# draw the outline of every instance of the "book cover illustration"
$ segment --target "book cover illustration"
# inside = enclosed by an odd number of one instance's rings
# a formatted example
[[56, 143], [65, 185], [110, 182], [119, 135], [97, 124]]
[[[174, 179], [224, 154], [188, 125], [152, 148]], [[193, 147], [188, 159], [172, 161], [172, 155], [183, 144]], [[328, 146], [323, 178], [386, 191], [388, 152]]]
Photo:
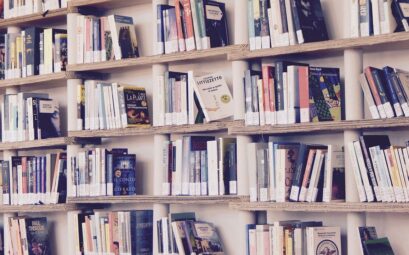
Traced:
[[25, 219], [26, 223], [26, 228], [28, 245], [29, 249], [29, 255], [49, 255], [48, 232], [47, 219], [45, 216], [40, 218], [29, 218]]
[[68, 62], [67, 53], [67, 34], [58, 33], [56, 34], [55, 35], [55, 50], [54, 57], [55, 55], [54, 66], [54, 72], [66, 71], [66, 66]]
[[345, 161], [344, 148], [342, 148], [342, 151], [334, 151], [333, 158], [332, 157], [333, 165], [332, 191], [331, 200], [334, 201], [334, 200], [345, 201]]
[[219, 254], [223, 254], [223, 246], [221, 242], [220, 238], [216, 229], [212, 224], [204, 222], [202, 222], [196, 221], [198, 222], [193, 222], [193, 227], [194, 225], [193, 231], [195, 239], [195, 242], [197, 246], [198, 250], [198, 254], [213, 254], [217, 252]]
[[313, 242], [314, 254], [319, 255], [327, 254], [334, 255], [342, 255], [341, 248], [340, 227], [313, 227]]
[[212, 48], [217, 47], [223, 47], [229, 44], [227, 20], [225, 6], [225, 4], [214, 1], [205, 1], [205, 15], [206, 29], [206, 33], [210, 38], [210, 43]]
[[125, 107], [127, 118], [127, 122], [128, 126], [131, 126], [145, 124], [150, 124], [148, 107], [148, 103], [145, 89], [136, 87], [125, 87], [124, 90]]
[[114, 196], [121, 195], [136, 195], [136, 156], [132, 154], [126, 155], [114, 155], [113, 160], [113, 189], [114, 187], [113, 194]]
[[[328, 105], [323, 92], [322, 89], [321, 82], [323, 82], [323, 78], [322, 73], [320, 68], [316, 68], [312, 67], [310, 69], [310, 74], [309, 81], [310, 85], [311, 93], [310, 95], [313, 97], [315, 109], [316, 109], [319, 122], [320, 121], [332, 121], [333, 119], [332, 115], [331, 114], [329, 105]], [[329, 97], [329, 93], [326, 93], [328, 96]], [[315, 115], [310, 115], [313, 116]]]
[[134, 58], [139, 57], [138, 44], [132, 17], [123, 16], [119, 15], [114, 15], [115, 29], [116, 35], [118, 40], [119, 48], [121, 56], [116, 56], [116, 59], [129, 58]]
[[305, 42], [312, 42], [328, 40], [328, 36], [327, 31], [320, 0], [294, 0], [296, 3], [298, 16], [299, 18], [301, 27]]
[[321, 73], [320, 78], [319, 76], [321, 90], [330, 112], [333, 121], [341, 121], [341, 93], [340, 76], [338, 68], [316, 68], [317, 72], [319, 70]]
[[37, 99], [38, 101], [38, 138], [43, 139], [61, 136], [60, 121], [60, 117], [59, 104], [55, 100], [47, 99]]

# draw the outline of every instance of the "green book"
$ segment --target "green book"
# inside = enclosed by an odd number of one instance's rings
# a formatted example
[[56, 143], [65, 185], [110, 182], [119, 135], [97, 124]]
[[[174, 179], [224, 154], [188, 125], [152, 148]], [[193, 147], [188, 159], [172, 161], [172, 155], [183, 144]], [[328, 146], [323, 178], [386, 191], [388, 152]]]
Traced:
[[369, 255], [394, 255], [394, 253], [390, 244], [388, 238], [384, 237], [386, 238], [382, 238], [373, 240], [369, 240], [365, 241], [365, 244], [369, 253]]

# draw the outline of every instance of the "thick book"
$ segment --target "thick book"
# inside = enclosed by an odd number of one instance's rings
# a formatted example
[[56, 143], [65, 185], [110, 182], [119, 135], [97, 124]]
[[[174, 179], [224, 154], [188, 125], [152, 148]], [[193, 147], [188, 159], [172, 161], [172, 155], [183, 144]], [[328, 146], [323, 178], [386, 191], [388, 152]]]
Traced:
[[130, 212], [131, 221], [130, 224], [132, 241], [131, 239], [132, 254], [139, 255], [147, 255], [153, 253], [153, 242], [152, 244], [153, 236], [153, 210], [136, 210]]
[[29, 255], [46, 255], [51, 254], [49, 243], [49, 241], [47, 219], [45, 216], [40, 218], [29, 218], [25, 219], [26, 225], [27, 240], [28, 244]]
[[112, 167], [113, 175], [113, 196], [126, 195], [136, 195], [136, 156], [132, 154], [122, 155], [114, 154], [112, 159], [113, 169]]
[[195, 77], [195, 81], [193, 84], [194, 89], [204, 113], [205, 117], [208, 122], [227, 118], [233, 116], [234, 112], [234, 107], [233, 98], [227, 85], [226, 81], [221, 73], [217, 73], [199, 77]]
[[146, 92], [144, 88], [132, 87], [124, 87], [123, 91], [124, 95], [125, 110], [127, 118], [127, 127], [137, 126], [142, 125], [149, 125], [150, 123], [147, 97]]
[[210, 45], [212, 48], [217, 47], [223, 47], [229, 45], [229, 41], [227, 19], [225, 5], [224, 3], [210, 0], [204, 0], [204, 10], [205, 18], [206, 34], [210, 39]]
[[329, 39], [320, 0], [293, 0], [292, 9], [294, 17], [294, 20], [298, 42], [299, 43], [304, 43], [322, 41]]
[[134, 58], [139, 57], [138, 45], [136, 36], [135, 29], [132, 17], [117, 15], [109, 15], [108, 18], [112, 39], [115, 58], [117, 60], [125, 58]]

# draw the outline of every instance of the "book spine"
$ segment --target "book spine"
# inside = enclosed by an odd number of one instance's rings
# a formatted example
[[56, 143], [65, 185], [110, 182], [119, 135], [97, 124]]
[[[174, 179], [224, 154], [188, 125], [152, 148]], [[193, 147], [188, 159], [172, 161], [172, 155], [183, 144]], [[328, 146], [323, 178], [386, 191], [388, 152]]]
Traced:
[[361, 74], [360, 77], [360, 82], [363, 92], [369, 108], [369, 110], [373, 119], [379, 119], [380, 117], [380, 115], [376, 104], [375, 103], [374, 98], [372, 95], [371, 91], [370, 86], [366, 77], [365, 74]]
[[381, 201], [381, 194], [379, 186], [380, 186], [379, 180], [376, 179], [376, 177], [373, 165], [372, 164], [371, 159], [369, 155], [367, 145], [366, 147], [365, 141], [363, 136], [361, 136], [359, 141], [363, 152], [364, 159], [366, 163], [367, 171], [368, 169], [368, 174], [370, 178], [370, 182], [373, 189], [374, 190], [375, 198], [377, 201]]
[[[175, 0], [175, 9], [176, 17], [177, 31], [178, 39], [179, 51], [186, 51], [185, 36], [183, 28], [182, 21], [181, 4], [180, 0]], [[183, 24], [186, 25], [186, 23]]]
[[185, 44], [186, 42], [186, 50], [189, 51], [194, 50], [196, 49], [195, 40], [194, 28], [193, 23], [192, 12], [192, 8], [190, 4], [190, 0], [182, 0], [183, 5], [183, 9], [184, 13], [186, 30], [187, 30]]
[[361, 37], [368, 36], [372, 35], [373, 33], [372, 17], [372, 13], [371, 8], [372, 10], [371, 4], [371, 0], [362, 0], [364, 1], [359, 1], [359, 15], [360, 33]]
[[307, 154], [308, 147], [302, 144], [300, 147], [298, 157], [296, 162], [296, 166], [292, 181], [292, 183], [289, 200], [294, 201], [298, 201], [298, 199], [302, 182], [303, 175], [304, 175], [306, 159], [305, 155]]
[[363, 184], [367, 199], [368, 203], [374, 201], [374, 195], [373, 188], [375, 187], [372, 187], [369, 181], [368, 175], [368, 171], [365, 164], [361, 146], [359, 142], [360, 141], [357, 141], [353, 142], [353, 143], [357, 161], [361, 176]]
[[360, 32], [359, 15], [359, 5], [358, 0], [351, 0], [350, 9], [351, 24], [350, 25], [350, 34], [351, 38], [355, 38], [360, 37]]
[[372, 75], [371, 69], [370, 67], [366, 67], [364, 72], [369, 85], [369, 87], [372, 93], [372, 95], [378, 109], [380, 117], [382, 118], [386, 118], [386, 113], [383, 104], [381, 100], [380, 94], [378, 92], [378, 88]]
[[380, 97], [382, 103], [386, 114], [387, 119], [388, 118], [392, 118], [395, 116], [391, 103], [388, 98], [384, 87], [383, 76], [381, 72], [375, 69], [373, 69], [372, 72], [372, 76], [377, 87]]
[[262, 47], [261, 34], [261, 30], [260, 11], [260, 0], [253, 0], [252, 8], [253, 12], [254, 34], [255, 32], [255, 49], [261, 49]]
[[379, 35], [381, 34], [381, 30], [380, 23], [381, 23], [380, 16], [380, 11], [379, 0], [369, 0], [371, 1], [372, 11], [372, 16], [373, 34], [375, 35]]
[[392, 104], [396, 117], [400, 117], [403, 115], [403, 111], [401, 105], [402, 98], [398, 98], [399, 91], [395, 88], [398, 88], [395, 86], [393, 78], [387, 67], [386, 66], [383, 70], [383, 74], [386, 82], [385, 81], [385, 86], [389, 96], [390, 102]]

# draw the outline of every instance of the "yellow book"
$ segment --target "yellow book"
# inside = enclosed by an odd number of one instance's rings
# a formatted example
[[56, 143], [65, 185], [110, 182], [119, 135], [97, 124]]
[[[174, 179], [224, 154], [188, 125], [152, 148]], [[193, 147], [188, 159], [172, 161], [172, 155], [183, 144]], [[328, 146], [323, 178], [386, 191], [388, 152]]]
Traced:
[[16, 39], [16, 68], [20, 70], [21, 70], [22, 66], [22, 37], [20, 36], [19, 35]]
[[105, 226], [105, 230], [106, 236], [105, 234], [106, 242], [106, 251], [109, 252], [111, 251], [111, 245], [110, 230], [109, 223], [106, 223]]

